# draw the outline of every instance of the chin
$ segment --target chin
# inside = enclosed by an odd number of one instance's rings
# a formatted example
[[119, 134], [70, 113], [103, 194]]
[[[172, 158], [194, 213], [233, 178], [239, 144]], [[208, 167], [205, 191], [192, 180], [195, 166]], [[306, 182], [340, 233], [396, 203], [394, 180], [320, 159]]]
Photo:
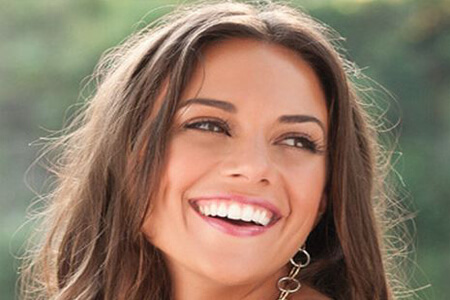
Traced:
[[267, 268], [267, 264], [261, 264], [261, 260], [256, 257], [249, 258], [244, 256], [230, 255], [223, 255], [221, 256], [215, 256], [208, 259], [207, 256], [203, 256], [203, 258], [199, 260], [199, 264], [195, 269], [199, 271], [205, 277], [218, 284], [226, 286], [237, 286], [251, 283], [256, 280], [269, 276], [277, 270], [271, 270]]

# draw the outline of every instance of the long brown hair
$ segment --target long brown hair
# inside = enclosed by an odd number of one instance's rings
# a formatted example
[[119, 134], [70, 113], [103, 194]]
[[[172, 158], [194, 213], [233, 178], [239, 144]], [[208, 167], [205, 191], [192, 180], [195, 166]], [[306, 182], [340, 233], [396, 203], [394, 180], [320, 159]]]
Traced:
[[203, 46], [214, 41], [235, 38], [250, 38], [287, 47], [309, 63], [315, 71], [325, 92], [329, 112], [327, 210], [307, 241], [308, 249], [313, 257], [311, 265], [300, 273], [302, 281], [334, 299], [393, 299], [393, 277], [388, 275], [386, 245], [383, 241], [386, 221], [383, 209], [388, 199], [383, 191], [386, 162], [380, 164], [380, 151], [376, 131], [350, 78], [354, 68], [337, 52], [335, 42], [340, 38], [329, 29], [303, 13], [281, 4], [247, 4], [228, 1], [181, 8], [130, 37], [126, 42], [103, 57], [96, 70], [97, 90], [63, 134], [49, 145], [46, 153], [53, 153], [54, 190], [46, 197], [48, 203], [43, 213], [45, 234], [43, 240], [25, 263], [23, 274], [24, 299], [171, 299], [171, 280], [161, 254], [141, 233], [141, 226], [152, 206], [152, 200], [159, 185], [159, 175], [163, 171], [166, 148], [173, 119], [181, 93], [189, 80]]

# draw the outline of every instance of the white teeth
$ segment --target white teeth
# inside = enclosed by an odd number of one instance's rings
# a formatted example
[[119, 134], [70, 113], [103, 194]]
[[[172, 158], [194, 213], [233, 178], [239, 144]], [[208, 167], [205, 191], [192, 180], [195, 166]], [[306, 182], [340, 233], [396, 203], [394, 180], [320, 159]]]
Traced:
[[244, 208], [242, 212], [241, 219], [248, 222], [252, 220], [253, 213], [254, 211], [252, 207], [250, 206], [244, 206]]
[[266, 210], [262, 209], [257, 209], [250, 205], [243, 205], [236, 203], [232, 203], [230, 204], [224, 201], [211, 201], [209, 202], [204, 202], [199, 204], [198, 208], [201, 214], [207, 216], [212, 216], [225, 217], [232, 220], [241, 220], [247, 222], [252, 222], [266, 226], [269, 224], [272, 217], [272, 213]]
[[217, 214], [218, 208], [217, 204], [213, 202], [210, 207], [210, 215], [212, 216], [216, 216]]
[[257, 210], [253, 213], [252, 220], [254, 222], [259, 223], [259, 219], [261, 214], [261, 211]]
[[225, 204], [226, 203], [221, 203], [219, 206], [217, 213], [218, 216], [222, 217], [226, 217], [227, 215], [227, 208]]
[[262, 224], [263, 226], [267, 226], [270, 222], [270, 218], [266, 217], [267, 218], [263, 220]]
[[262, 223], [264, 219], [265, 219], [267, 214], [266, 211], [261, 211], [260, 218], [259, 216], [258, 222], [261, 223]]
[[267, 212], [265, 211], [264, 210], [261, 214], [259, 221], [259, 223], [260, 223], [265, 226], [270, 222], [270, 218], [267, 216]]
[[237, 220], [241, 219], [241, 209], [238, 204], [233, 204], [229, 206], [227, 218], [228, 217], [230, 219]]

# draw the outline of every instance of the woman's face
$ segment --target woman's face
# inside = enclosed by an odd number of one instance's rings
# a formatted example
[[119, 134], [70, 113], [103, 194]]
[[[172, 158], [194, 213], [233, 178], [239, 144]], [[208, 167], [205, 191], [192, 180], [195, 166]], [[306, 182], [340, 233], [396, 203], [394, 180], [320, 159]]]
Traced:
[[183, 272], [225, 284], [244, 283], [279, 272], [306, 239], [318, 217], [318, 211], [325, 206], [324, 190], [326, 174], [326, 139], [328, 127], [326, 101], [318, 79], [310, 66], [293, 52], [283, 47], [248, 39], [234, 39], [213, 44], [204, 49], [202, 60], [183, 94], [168, 148], [166, 168], [162, 180], [160, 195], [153, 202], [154, 208], [142, 227], [149, 240], [163, 252], [171, 271], [177, 274]]

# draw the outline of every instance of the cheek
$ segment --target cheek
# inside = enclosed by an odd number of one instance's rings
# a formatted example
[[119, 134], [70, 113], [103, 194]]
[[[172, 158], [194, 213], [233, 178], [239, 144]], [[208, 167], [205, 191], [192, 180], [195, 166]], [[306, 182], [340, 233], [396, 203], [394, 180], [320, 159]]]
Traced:
[[319, 159], [316, 158], [308, 160], [307, 159], [297, 164], [292, 164], [287, 170], [285, 176], [288, 176], [285, 181], [287, 182], [292, 192], [296, 197], [294, 198], [299, 201], [308, 203], [311, 202], [317, 202], [321, 198], [325, 184], [326, 176], [326, 170], [325, 159]]
[[291, 227], [294, 231], [298, 230], [299, 236], [304, 235], [299, 232], [307, 233], [311, 231], [316, 219], [319, 207], [322, 201], [326, 180], [326, 161], [325, 156], [320, 156], [312, 155], [309, 157], [305, 157], [295, 163], [286, 164], [283, 173], [285, 188], [288, 195], [289, 213], [290, 215], [289, 222], [294, 225]]
[[169, 145], [166, 160], [166, 165], [161, 184], [159, 195], [155, 201], [153, 217], [154, 216], [159, 220], [161, 215], [167, 216], [167, 218], [180, 217], [173, 214], [182, 214], [182, 210], [187, 208], [188, 203], [183, 201], [185, 198], [185, 193], [201, 179], [214, 169], [221, 156], [218, 152], [218, 146], [215, 147], [212, 143], [206, 143], [198, 140], [195, 136], [180, 135], [173, 138]]
[[167, 152], [165, 169], [161, 182], [160, 190], [154, 200], [152, 207], [152, 211], [144, 223], [142, 230], [150, 241], [156, 246], [163, 250], [172, 253], [173, 249], [178, 249], [180, 241], [182, 241], [184, 236], [188, 236], [190, 234], [183, 231], [186, 227], [186, 212], [189, 208], [189, 204], [185, 200], [187, 191], [206, 175], [213, 170], [222, 156], [218, 153], [219, 149], [223, 149], [219, 143], [208, 143], [203, 139], [190, 135], [180, 135], [174, 137], [170, 142]]
[[183, 202], [184, 192], [191, 186], [214, 164], [210, 150], [204, 150], [209, 148], [200, 146], [196, 143], [189, 142], [189, 139], [182, 136], [171, 139], [167, 152], [165, 168], [162, 177], [158, 194], [153, 201], [152, 205], [152, 209], [143, 227], [144, 233], [157, 245], [168, 243], [160, 240], [167, 236], [173, 236], [173, 232], [169, 231], [175, 227], [173, 222], [182, 222], [183, 211], [187, 209], [188, 203]]
[[173, 139], [170, 144], [167, 159], [167, 166], [166, 173], [167, 181], [177, 185], [186, 185], [188, 186], [201, 176], [201, 175], [206, 173], [214, 167], [220, 159], [223, 148], [220, 143], [213, 143], [210, 141], [205, 140], [192, 135], [184, 135]]

